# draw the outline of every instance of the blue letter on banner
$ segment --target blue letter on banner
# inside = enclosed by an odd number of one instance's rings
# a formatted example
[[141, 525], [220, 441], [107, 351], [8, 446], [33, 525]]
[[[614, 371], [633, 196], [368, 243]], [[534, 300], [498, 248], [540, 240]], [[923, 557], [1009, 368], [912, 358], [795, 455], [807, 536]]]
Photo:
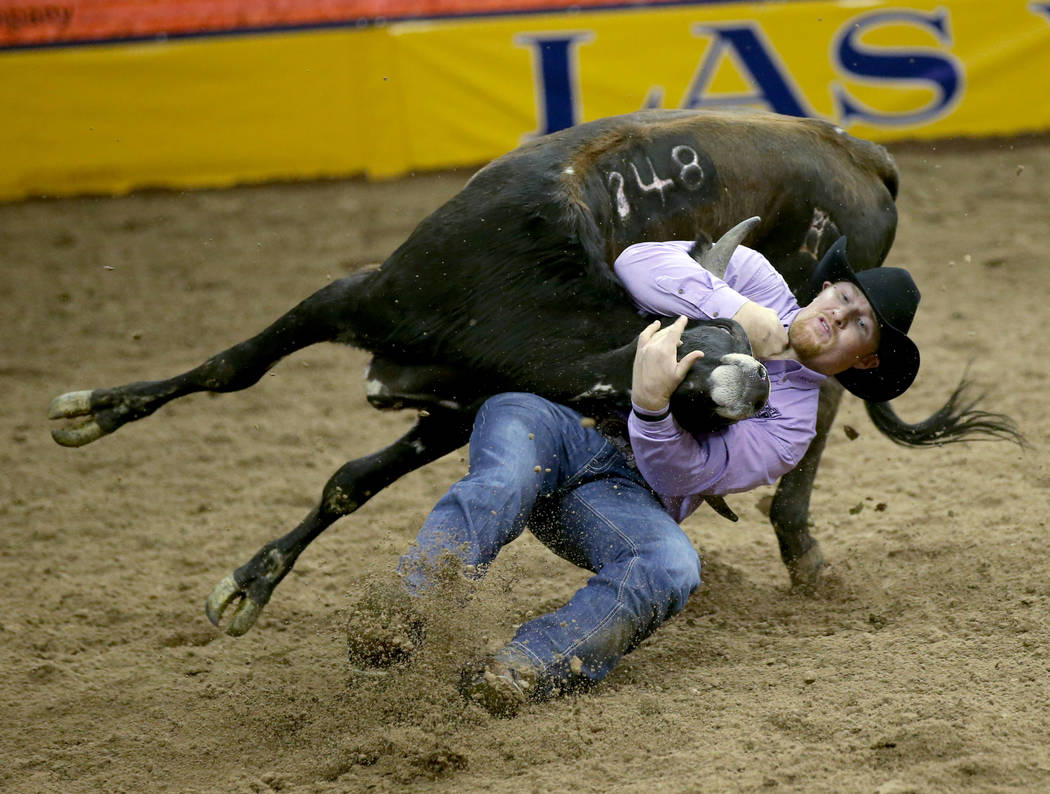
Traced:
[[514, 37], [517, 44], [533, 48], [534, 55], [533, 64], [539, 126], [536, 135], [543, 135], [573, 126], [578, 122], [579, 88], [575, 57], [577, 44], [591, 41], [594, 34], [557, 32], [549, 34], [524, 34]]
[[839, 117], [844, 123], [854, 119], [881, 125], [907, 125], [928, 122], [946, 113], [960, 96], [963, 66], [950, 55], [935, 53], [930, 48], [885, 50], [865, 46], [856, 39], [866, 30], [887, 24], [915, 24], [929, 29], [942, 43], [951, 44], [947, 10], [940, 9], [926, 14], [916, 11], [896, 11], [871, 14], [848, 21], [833, 48], [838, 66], [849, 74], [883, 83], [901, 82], [924, 83], [935, 89], [937, 96], [930, 104], [913, 112], [895, 113], [880, 113], [865, 107], [840, 86], [833, 86], [834, 97], [837, 101]]
[[[800, 93], [792, 88], [788, 71], [778, 64], [776, 53], [764, 40], [757, 25], [738, 23], [723, 26], [708, 24], [696, 25], [693, 30], [695, 35], [710, 34], [716, 38], [705, 55], [682, 103], [683, 108], [696, 108], [706, 106], [750, 105], [765, 104], [773, 111], [783, 114], [797, 116], [810, 116], [803, 107]], [[757, 87], [755, 93], [728, 95], [705, 95], [706, 89], [713, 78], [722, 55], [727, 52], [731, 56], [735, 55], [739, 65], [746, 68]]]

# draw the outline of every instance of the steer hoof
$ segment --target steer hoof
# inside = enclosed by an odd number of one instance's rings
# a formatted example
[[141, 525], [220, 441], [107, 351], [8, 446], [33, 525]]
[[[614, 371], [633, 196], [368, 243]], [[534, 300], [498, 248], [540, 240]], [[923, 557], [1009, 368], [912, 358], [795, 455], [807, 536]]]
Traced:
[[233, 575], [229, 574], [214, 589], [206, 600], [205, 609], [206, 615], [213, 625], [219, 627], [223, 614], [232, 603], [237, 602], [237, 606], [225, 631], [230, 636], [240, 636], [245, 634], [254, 624], [261, 613], [262, 606], [251, 599], [243, 588], [238, 585]]
[[812, 546], [801, 556], [787, 565], [793, 591], [805, 594], [811, 594], [815, 591], [825, 564], [821, 550], [818, 543], [814, 542]]
[[108, 432], [103, 429], [94, 416], [91, 405], [91, 391], [83, 390], [60, 395], [53, 399], [49, 407], [48, 416], [49, 420], [76, 420], [63, 427], [51, 430], [52, 438], [60, 445], [68, 447], [80, 447], [100, 438]]

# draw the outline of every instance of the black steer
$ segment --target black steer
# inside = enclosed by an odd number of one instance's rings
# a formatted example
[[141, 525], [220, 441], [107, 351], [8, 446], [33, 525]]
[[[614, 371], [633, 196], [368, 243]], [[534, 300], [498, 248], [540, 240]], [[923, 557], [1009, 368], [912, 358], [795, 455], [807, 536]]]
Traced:
[[[478, 171], [461, 192], [427, 218], [380, 267], [341, 279], [316, 292], [256, 336], [171, 379], [65, 394], [52, 401], [50, 418], [75, 420], [52, 432], [58, 444], [84, 445], [156, 410], [171, 399], [197, 391], [227, 392], [249, 387], [282, 357], [314, 342], [340, 341], [375, 353], [368, 377], [368, 398], [377, 408], [420, 408], [419, 419], [409, 433], [384, 449], [343, 465], [326, 484], [319, 503], [292, 532], [262, 547], [250, 561], [220, 581], [207, 600], [207, 616], [218, 626], [225, 610], [237, 603], [226, 630], [236, 636], [248, 630], [300, 553], [324, 529], [403, 475], [465, 444], [479, 402], [500, 390], [531, 391], [602, 417], [627, 408], [634, 341], [646, 322], [615, 278], [610, 263], [628, 244], [646, 240], [719, 238], [743, 217], [760, 216], [720, 245], [694, 253], [716, 270], [744, 233], [797, 289], [819, 257], [841, 233], [849, 236], [851, 263], [858, 270], [881, 265], [895, 237], [897, 170], [887, 151], [824, 122], [752, 113], [646, 111], [584, 124], [525, 144]], [[692, 326], [687, 344], [706, 353], [674, 398], [673, 409], [679, 421], [698, 431], [751, 415], [765, 399], [765, 374], [736, 323], [718, 320]], [[817, 437], [801, 464], [780, 481], [770, 516], [794, 585], [813, 584], [823, 560], [806, 526], [811, 485], [842, 390], [830, 378], [822, 395]], [[960, 404], [961, 385], [945, 406], [925, 422], [907, 426], [884, 404], [867, 406], [879, 429], [900, 443], [917, 446], [959, 440], [978, 434], [1014, 436], [1009, 419]]]

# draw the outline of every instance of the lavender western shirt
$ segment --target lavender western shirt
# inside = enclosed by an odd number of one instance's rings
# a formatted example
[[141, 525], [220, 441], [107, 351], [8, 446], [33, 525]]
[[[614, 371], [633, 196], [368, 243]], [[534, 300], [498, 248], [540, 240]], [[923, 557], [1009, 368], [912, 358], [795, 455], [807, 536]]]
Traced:
[[[820, 385], [826, 377], [794, 361], [763, 361], [769, 373], [770, 395], [766, 407], [757, 415], [716, 432], [693, 435], [683, 430], [672, 416], [656, 421], [643, 421], [632, 413], [628, 421], [629, 436], [639, 470], [660, 497], [669, 514], [681, 522], [702, 503], [702, 496], [740, 492], [771, 483], [798, 464], [814, 436]], [[723, 281], [703, 269], [687, 254], [692, 242], [637, 243], [624, 250], [614, 263], [615, 272], [643, 312], [666, 316], [684, 315], [695, 319], [732, 317], [748, 299], [776, 311], [786, 328], [801, 309], [783, 278], [760, 253], [740, 245], [731, 257]]]

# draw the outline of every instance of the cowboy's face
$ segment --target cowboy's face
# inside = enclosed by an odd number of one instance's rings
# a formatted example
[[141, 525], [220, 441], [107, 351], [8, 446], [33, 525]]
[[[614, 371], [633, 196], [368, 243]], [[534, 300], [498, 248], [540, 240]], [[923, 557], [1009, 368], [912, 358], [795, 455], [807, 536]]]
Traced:
[[871, 306], [860, 290], [850, 282], [824, 282], [822, 290], [812, 302], [798, 313], [789, 328], [789, 341], [801, 363], [813, 370], [826, 375], [834, 375], [853, 367], [864, 369], [878, 366], [879, 325]]

